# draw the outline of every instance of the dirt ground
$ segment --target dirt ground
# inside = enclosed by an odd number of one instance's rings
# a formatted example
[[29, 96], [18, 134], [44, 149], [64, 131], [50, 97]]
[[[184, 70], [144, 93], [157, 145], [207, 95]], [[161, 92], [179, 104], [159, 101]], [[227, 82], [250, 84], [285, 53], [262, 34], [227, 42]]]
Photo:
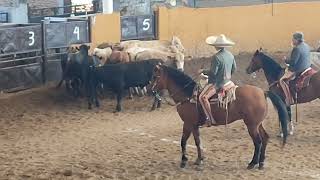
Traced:
[[[301, 180], [320, 179], [320, 123], [318, 119], [320, 112], [320, 104], [318, 100], [311, 103], [299, 106], [299, 121], [296, 127], [294, 135], [289, 137], [287, 145], [281, 150], [280, 139], [276, 136], [278, 132], [278, 122], [277, 115], [269, 102], [269, 115], [264, 123], [271, 138], [267, 150], [267, 155], [265, 169], [261, 171], [257, 169], [251, 170], [246, 170], [247, 163], [251, 160], [253, 151], [253, 144], [242, 121], [237, 121], [231, 125], [201, 129], [202, 142], [206, 158], [203, 166], [199, 167], [192, 165], [196, 158], [196, 151], [192, 137], [189, 140], [187, 149], [189, 157], [189, 162], [186, 169], [179, 169], [180, 155], [180, 147], [179, 143], [182, 130], [182, 123], [174, 107], [167, 105], [157, 111], [149, 112], [152, 100], [147, 97], [142, 98], [126, 99], [123, 104], [124, 112], [120, 113], [112, 113], [115, 107], [115, 99], [103, 99], [101, 109], [88, 110], [85, 99], [76, 100], [65, 93], [63, 88], [58, 90], [51, 86], [10, 94], [0, 94], [0, 179], [124, 179], [128, 180], [161, 179], [168, 180], [215, 179], [219, 180], [226, 179], [296, 179]], [[237, 59], [239, 69], [233, 80], [239, 84], [247, 83], [266, 88], [265, 80], [261, 71], [255, 79], [245, 74], [244, 70], [250, 59], [250, 55], [242, 54]], [[186, 62], [186, 72], [192, 75], [200, 66], [209, 65], [209, 59]]]

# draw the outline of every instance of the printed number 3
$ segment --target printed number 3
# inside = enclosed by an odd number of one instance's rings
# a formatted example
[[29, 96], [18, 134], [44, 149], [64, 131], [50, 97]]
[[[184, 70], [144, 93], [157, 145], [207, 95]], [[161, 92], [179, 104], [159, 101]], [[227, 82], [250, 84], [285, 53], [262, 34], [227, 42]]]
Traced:
[[34, 40], [34, 35], [35, 35], [33, 31], [30, 31], [29, 33], [30, 35], [29, 39], [31, 42], [27, 45], [31, 46], [34, 45], [35, 39]]
[[73, 33], [77, 35], [77, 40], [80, 40], [80, 33], [79, 26], [76, 26], [73, 32]]
[[145, 31], [149, 30], [150, 26], [150, 19], [144, 19], [143, 24], [143, 30]]

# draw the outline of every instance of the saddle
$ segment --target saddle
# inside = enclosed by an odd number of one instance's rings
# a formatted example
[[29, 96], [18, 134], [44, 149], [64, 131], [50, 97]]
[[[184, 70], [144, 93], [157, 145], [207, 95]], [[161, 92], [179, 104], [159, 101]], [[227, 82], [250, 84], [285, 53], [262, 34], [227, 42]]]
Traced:
[[294, 104], [294, 103], [296, 100], [294, 94], [299, 93], [300, 91], [308, 86], [309, 86], [310, 80], [311, 78], [317, 71], [311, 68], [311, 67], [309, 68], [308, 68], [300, 74], [296, 76], [293, 80], [292, 80], [288, 82], [287, 80], [286, 84], [288, 87], [289, 91], [282, 88], [283, 91], [285, 95], [285, 98], [287, 98], [290, 105]]
[[[219, 107], [224, 107], [226, 110], [226, 108], [228, 104], [236, 99], [235, 91], [238, 86], [236, 85], [231, 81], [227, 83], [222, 87], [223, 88], [218, 89], [216, 94], [209, 99], [210, 104], [219, 104]], [[204, 88], [198, 87], [197, 86], [194, 90], [194, 95], [192, 98], [190, 102], [193, 103], [199, 102], [199, 96], [203, 89]]]
[[[216, 94], [209, 99], [210, 104], [213, 105], [217, 104], [219, 108], [228, 109], [228, 105], [235, 100], [236, 100], [236, 96], [235, 93], [238, 86], [236, 85], [231, 81], [227, 83], [222, 87], [223, 88], [218, 89]], [[197, 94], [189, 101], [192, 103], [196, 103], [200, 104], [199, 102], [199, 96], [203, 89], [204, 88], [198, 87], [194, 89], [196, 90], [195, 91], [194, 94]], [[205, 114], [202, 106], [200, 105], [198, 107], [199, 113], [201, 118], [199, 120], [198, 125], [201, 126], [205, 123]]]

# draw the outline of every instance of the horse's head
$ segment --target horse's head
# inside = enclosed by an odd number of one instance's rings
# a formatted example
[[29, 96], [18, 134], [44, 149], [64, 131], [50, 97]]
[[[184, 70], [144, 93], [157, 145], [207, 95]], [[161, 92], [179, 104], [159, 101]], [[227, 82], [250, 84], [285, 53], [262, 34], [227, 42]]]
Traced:
[[256, 50], [256, 51], [253, 56], [249, 65], [246, 70], [247, 73], [250, 74], [257, 71], [262, 68], [263, 64], [262, 63], [261, 57], [262, 53], [262, 49], [260, 47], [260, 50]]
[[165, 89], [165, 84], [166, 80], [164, 70], [161, 64], [160, 63], [156, 65], [153, 71], [152, 79], [150, 85], [148, 89], [149, 89], [154, 93], [161, 90]]

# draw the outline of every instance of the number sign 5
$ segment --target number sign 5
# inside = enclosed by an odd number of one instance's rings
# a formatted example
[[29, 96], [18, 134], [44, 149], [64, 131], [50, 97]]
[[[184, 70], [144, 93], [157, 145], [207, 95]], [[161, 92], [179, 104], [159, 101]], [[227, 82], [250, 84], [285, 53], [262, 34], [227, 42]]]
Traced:
[[144, 19], [143, 24], [143, 30], [146, 31], [150, 29], [150, 19]]

